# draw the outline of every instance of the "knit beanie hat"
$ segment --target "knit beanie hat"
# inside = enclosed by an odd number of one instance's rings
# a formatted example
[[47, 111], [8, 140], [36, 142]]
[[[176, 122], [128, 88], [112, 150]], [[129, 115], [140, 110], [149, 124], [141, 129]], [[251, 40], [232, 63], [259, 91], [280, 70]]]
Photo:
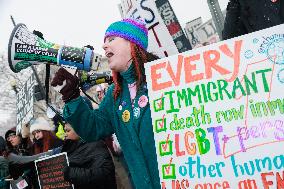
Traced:
[[132, 42], [138, 45], [145, 50], [147, 49], [148, 45], [148, 31], [146, 27], [146, 23], [144, 21], [136, 19], [127, 18], [113, 23], [108, 27], [105, 33], [105, 37], [104, 40], [108, 37], [113, 36], [117, 36], [123, 38]]
[[12, 135], [16, 135], [16, 128], [14, 127], [10, 129], [5, 133], [5, 139], [7, 140], [8, 137]]
[[40, 130], [51, 131], [53, 130], [49, 123], [46, 119], [42, 117], [38, 117], [35, 121], [31, 122], [30, 131], [30, 133], [33, 133], [33, 131]]

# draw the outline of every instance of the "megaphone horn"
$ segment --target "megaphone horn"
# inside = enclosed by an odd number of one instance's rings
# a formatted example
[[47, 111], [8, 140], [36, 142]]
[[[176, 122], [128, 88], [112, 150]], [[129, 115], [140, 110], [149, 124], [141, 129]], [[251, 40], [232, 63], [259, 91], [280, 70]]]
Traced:
[[9, 40], [8, 49], [8, 57], [9, 65], [12, 71], [17, 73], [26, 68], [32, 65], [37, 65], [43, 62], [55, 65], [63, 66], [88, 71], [93, 70], [95, 71], [99, 69], [99, 65], [101, 61], [101, 55], [94, 53], [91, 49], [87, 48], [79, 48], [73, 47], [63, 46], [44, 40], [30, 32], [24, 24], [19, 24], [14, 27]]

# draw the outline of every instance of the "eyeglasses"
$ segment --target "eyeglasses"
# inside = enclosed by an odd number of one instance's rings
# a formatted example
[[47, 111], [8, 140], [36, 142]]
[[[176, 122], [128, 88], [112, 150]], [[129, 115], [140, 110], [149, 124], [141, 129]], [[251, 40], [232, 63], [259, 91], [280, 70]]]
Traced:
[[17, 137], [15, 134], [11, 134], [7, 137], [7, 141], [9, 141], [9, 142], [13, 139]]

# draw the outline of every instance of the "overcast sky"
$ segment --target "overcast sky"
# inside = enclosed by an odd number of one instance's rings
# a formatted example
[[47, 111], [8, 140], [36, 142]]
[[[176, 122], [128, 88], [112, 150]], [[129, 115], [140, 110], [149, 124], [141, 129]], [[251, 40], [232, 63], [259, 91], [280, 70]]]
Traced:
[[[16, 23], [24, 23], [30, 31], [37, 30], [41, 31], [43, 33], [46, 40], [59, 44], [64, 44], [77, 47], [81, 47], [88, 44], [94, 46], [96, 52], [103, 54], [102, 46], [105, 29], [113, 22], [121, 19], [118, 7], [120, 0], [49, 0], [0, 0], [0, 52], [7, 48], [8, 40], [13, 27], [10, 17], [12, 15]], [[207, 0], [169, 0], [182, 27], [184, 27], [185, 23], [200, 16], [201, 16], [204, 22], [212, 17], [211, 16], [207, 4]], [[226, 7], [228, 0], [219, 0], [222, 10]]]

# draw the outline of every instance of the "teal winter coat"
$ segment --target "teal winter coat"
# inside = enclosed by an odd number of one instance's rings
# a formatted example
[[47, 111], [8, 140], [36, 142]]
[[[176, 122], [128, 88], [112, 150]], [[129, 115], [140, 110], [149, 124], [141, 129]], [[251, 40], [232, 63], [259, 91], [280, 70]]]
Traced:
[[65, 119], [69, 122], [80, 137], [86, 141], [95, 141], [109, 136], [114, 133], [115, 133], [123, 151], [135, 188], [140, 189], [161, 189], [160, 183], [157, 160], [151, 117], [149, 102], [145, 103], [145, 101], [141, 103], [141, 99], [148, 100], [148, 91], [145, 84], [138, 90], [132, 106], [127, 82], [124, 77], [122, 84], [122, 91], [118, 98], [114, 100], [113, 94], [114, 85], [111, 85], [98, 109], [90, 110], [82, 97], [80, 97], [71, 101], [65, 105], [63, 114]]

